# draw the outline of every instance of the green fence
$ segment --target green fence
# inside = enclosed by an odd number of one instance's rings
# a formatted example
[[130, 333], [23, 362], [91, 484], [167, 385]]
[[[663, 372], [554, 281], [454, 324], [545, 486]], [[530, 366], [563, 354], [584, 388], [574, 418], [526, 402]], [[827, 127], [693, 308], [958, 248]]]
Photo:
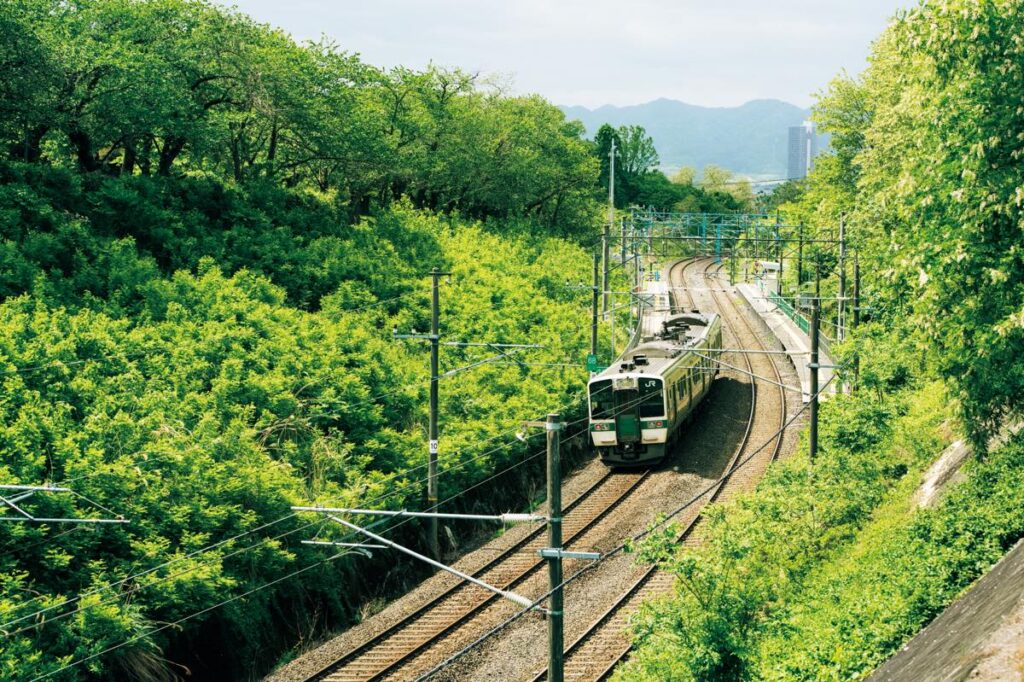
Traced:
[[[768, 300], [774, 304], [802, 330], [806, 334], [810, 335], [810, 322], [805, 316], [795, 310], [790, 303], [773, 291], [767, 290], [762, 286], [760, 286], [762, 292], [766, 293]], [[823, 333], [819, 333], [819, 343], [821, 350], [830, 355], [830, 347], [832, 340]]]
[[805, 333], [810, 334], [810, 323], [803, 315], [799, 313], [784, 299], [774, 292], [770, 290], [766, 292], [768, 299], [780, 309]]

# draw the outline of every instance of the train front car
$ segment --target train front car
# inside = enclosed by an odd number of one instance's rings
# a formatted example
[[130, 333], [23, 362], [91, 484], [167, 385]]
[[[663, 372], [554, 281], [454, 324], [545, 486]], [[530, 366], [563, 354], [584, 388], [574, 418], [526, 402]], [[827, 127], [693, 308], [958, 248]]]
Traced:
[[721, 350], [721, 323], [718, 315], [692, 312], [666, 316], [655, 334], [645, 334], [640, 344], [623, 355], [617, 364], [594, 376], [589, 383], [590, 431], [592, 442], [604, 463], [610, 466], [643, 466], [657, 463], [672, 449], [680, 428], [709, 390], [717, 371], [717, 358]]
[[658, 376], [643, 372], [640, 365], [630, 362], [611, 372], [607, 370], [592, 380], [589, 385], [591, 415], [590, 428], [592, 440], [603, 461], [608, 465], [632, 466], [656, 463], [664, 457], [668, 433], [668, 425], [662, 379]]

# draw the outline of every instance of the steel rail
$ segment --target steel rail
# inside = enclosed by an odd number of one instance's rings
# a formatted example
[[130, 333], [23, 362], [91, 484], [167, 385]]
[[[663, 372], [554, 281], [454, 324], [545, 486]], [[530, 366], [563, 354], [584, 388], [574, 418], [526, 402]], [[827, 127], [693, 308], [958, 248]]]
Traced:
[[[658, 570], [656, 566], [649, 566], [630, 586], [599, 618], [566, 649], [566, 662], [580, 653], [585, 644], [601, 633], [618, 614], [622, 613], [625, 606], [647, 592], [647, 588], [653, 584], [652, 592], [659, 592], [671, 586], [674, 579], [672, 575]], [[757, 381], [754, 377], [752, 363], [748, 354], [743, 351], [743, 356], [752, 380], [750, 384], [752, 399], [744, 434], [734, 452], [726, 471], [729, 472], [715, 487], [702, 507], [716, 501], [732, 477], [732, 471], [749, 444], [756, 417], [757, 395]], [[632, 648], [631, 642], [614, 654], [592, 679], [603, 680], [610, 676], [615, 667], [627, 657]], [[769, 461], [776, 461], [783, 442], [786, 420], [785, 393], [779, 388], [780, 426]], [[767, 350], [764, 344], [731, 298], [728, 305], [732, 309], [734, 319], [738, 318], [750, 336], [752, 336], [762, 351]], [[670, 273], [682, 265], [679, 275], [684, 285], [677, 290], [685, 293], [695, 308], [695, 302], [685, 280], [686, 270], [697, 261], [693, 259], [689, 262], [681, 261], [672, 266]], [[677, 542], [682, 543], [692, 536], [702, 517], [695, 513], [677, 537]], [[779, 385], [782, 378], [776, 362], [771, 358], [771, 365]], [[530, 682], [546, 679], [548, 670], [544, 669], [532, 677]], [[718, 296], [712, 292], [724, 321], [724, 310]], [[704, 273], [705, 279], [715, 262], [711, 260], [705, 268]], [[567, 680], [573, 678], [567, 674]]]

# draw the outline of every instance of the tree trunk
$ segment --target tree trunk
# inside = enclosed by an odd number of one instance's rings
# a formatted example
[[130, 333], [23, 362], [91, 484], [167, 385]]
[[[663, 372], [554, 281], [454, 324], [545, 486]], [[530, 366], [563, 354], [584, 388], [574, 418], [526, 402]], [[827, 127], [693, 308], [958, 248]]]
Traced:
[[268, 147], [266, 169], [266, 178], [274, 178], [274, 165], [278, 144], [278, 126], [276, 116], [272, 123], [270, 138]]
[[87, 133], [82, 130], [77, 125], [73, 125], [68, 133], [69, 140], [76, 152], [77, 160], [81, 169], [86, 172], [91, 172], [97, 170], [99, 165], [97, 160], [92, 150], [91, 141]]
[[23, 143], [17, 154], [26, 162], [35, 162], [39, 160], [41, 156], [41, 145], [42, 139], [49, 130], [48, 126], [40, 125], [33, 128], [27, 129], [24, 134]]
[[186, 143], [185, 137], [171, 136], [166, 139], [163, 147], [160, 153], [157, 173], [160, 177], [169, 175], [174, 162], [183, 150]]
[[242, 178], [242, 164], [241, 155], [239, 147], [239, 142], [237, 136], [232, 138], [231, 147], [231, 154], [234, 180], [237, 182], [241, 182]]
[[136, 163], [136, 154], [134, 141], [130, 140], [126, 140], [124, 147], [123, 161], [120, 170], [120, 175], [125, 176], [129, 176], [134, 174]]
[[151, 136], [147, 136], [143, 144], [142, 151], [138, 156], [137, 161], [138, 165], [143, 176], [149, 177], [151, 174], [151, 156], [153, 144], [153, 139]]

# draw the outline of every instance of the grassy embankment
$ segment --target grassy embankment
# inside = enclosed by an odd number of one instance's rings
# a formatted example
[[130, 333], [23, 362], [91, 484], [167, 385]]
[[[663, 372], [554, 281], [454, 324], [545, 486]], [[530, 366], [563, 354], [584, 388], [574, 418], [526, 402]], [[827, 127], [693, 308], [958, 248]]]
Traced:
[[806, 437], [799, 453], [774, 467], [755, 493], [709, 510], [706, 543], [699, 549], [676, 552], [668, 544], [669, 533], [645, 545], [640, 553], [678, 574], [675, 594], [646, 606], [635, 620], [638, 649], [632, 661], [620, 670], [616, 679], [857, 679], [871, 672], [1003, 555], [1024, 532], [1024, 439], [1017, 437], [985, 459], [966, 464], [967, 479], [948, 488], [935, 506], [919, 510], [913, 500], [923, 473], [953, 438], [955, 418], [945, 391], [938, 381], [881, 392], [867, 391], [832, 399], [823, 406], [820, 457], [811, 468], [806, 459]]

